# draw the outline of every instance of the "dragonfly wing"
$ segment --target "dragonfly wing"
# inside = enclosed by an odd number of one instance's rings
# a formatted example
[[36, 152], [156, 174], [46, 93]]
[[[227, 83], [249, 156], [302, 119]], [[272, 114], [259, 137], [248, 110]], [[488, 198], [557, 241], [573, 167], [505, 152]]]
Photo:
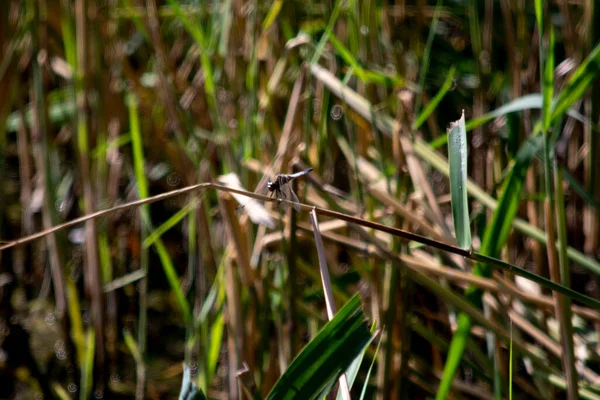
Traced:
[[291, 186], [291, 185], [290, 181], [284, 185], [281, 186], [281, 190], [284, 196], [284, 199], [292, 202], [294, 207], [297, 211], [300, 211], [299, 201]]
[[265, 174], [261, 179], [254, 192], [261, 195], [266, 195], [268, 191], [268, 183], [271, 178], [270, 174]]
[[[254, 223], [262, 224], [270, 228], [275, 228], [275, 222], [268, 212], [260, 202], [237, 193], [230, 193], [241, 205], [236, 208], [236, 213], [238, 216], [244, 213], [246, 213]], [[240, 190], [244, 189], [241, 185], [238, 176], [232, 173], [217, 178], [219, 183], [232, 188]]]
[[[262, 177], [255, 189], [254, 193], [262, 195], [266, 195], [268, 191], [268, 183], [272, 176], [270, 172], [272, 168], [270, 166]], [[258, 202], [259, 200], [249, 198], [239, 207], [241, 208], [240, 213], [243, 213], [243, 209], [248, 205], [253, 202]]]
[[294, 191], [290, 187], [291, 201], [293, 201], [293, 205], [296, 211], [299, 212], [300, 212], [300, 202], [296, 195]]

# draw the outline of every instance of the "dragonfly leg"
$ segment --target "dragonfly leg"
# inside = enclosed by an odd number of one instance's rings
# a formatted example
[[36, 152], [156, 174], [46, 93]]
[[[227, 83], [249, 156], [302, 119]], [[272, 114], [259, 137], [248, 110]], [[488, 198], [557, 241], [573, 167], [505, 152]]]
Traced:
[[286, 200], [286, 196], [287, 197], [283, 191], [279, 190], [277, 190], [278, 206], [279, 207], [285, 207], [285, 203], [283, 203], [283, 200]]
[[275, 196], [275, 191], [271, 191], [269, 195], [269, 198], [273, 198], [274, 194]]

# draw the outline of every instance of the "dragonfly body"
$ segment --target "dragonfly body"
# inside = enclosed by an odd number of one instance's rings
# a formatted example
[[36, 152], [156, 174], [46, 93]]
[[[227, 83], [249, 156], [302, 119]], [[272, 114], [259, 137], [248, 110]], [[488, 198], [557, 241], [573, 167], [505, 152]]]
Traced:
[[312, 171], [313, 167], [293, 174], [278, 174], [273, 179], [268, 181], [266, 185], [266, 190], [280, 199], [291, 201], [298, 212], [300, 210], [299, 201], [296, 195], [290, 185], [291, 181], [297, 178], [305, 175]]
[[[265, 175], [255, 190], [255, 193], [263, 195], [270, 193], [270, 197], [274, 196], [279, 199], [290, 201], [296, 210], [300, 212], [300, 206], [299, 201], [290, 184], [293, 180], [309, 173], [314, 168], [308, 168], [308, 169], [292, 174], [279, 174], [268, 180]], [[242, 212], [244, 209], [248, 211], [249, 205], [250, 207], [257, 202], [254, 200], [249, 200], [247, 203], [238, 207], [237, 212]], [[289, 204], [286, 202], [280, 202], [280, 206], [284, 208]]]
[[281, 191], [281, 188], [285, 185], [289, 184], [293, 180], [307, 174], [314, 169], [313, 168], [310, 168], [294, 174], [279, 174], [274, 177], [274, 180], [269, 180], [267, 183], [267, 190], [271, 192]]

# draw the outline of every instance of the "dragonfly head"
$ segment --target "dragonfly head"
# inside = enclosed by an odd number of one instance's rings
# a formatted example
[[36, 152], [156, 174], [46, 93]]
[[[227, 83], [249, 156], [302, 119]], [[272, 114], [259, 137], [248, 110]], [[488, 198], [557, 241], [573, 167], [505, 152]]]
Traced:
[[273, 191], [274, 182], [270, 180], [267, 183], [267, 190], [272, 191]]

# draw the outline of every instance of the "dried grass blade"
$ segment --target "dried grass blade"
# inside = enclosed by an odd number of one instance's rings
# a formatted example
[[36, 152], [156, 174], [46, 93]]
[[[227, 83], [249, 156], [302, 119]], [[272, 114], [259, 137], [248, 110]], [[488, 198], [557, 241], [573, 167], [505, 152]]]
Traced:
[[[316, 211], [314, 208], [309, 214], [313, 229], [318, 256], [322, 283], [326, 302], [327, 313], [329, 320], [333, 319], [336, 311], [336, 307], [334, 301], [332, 287], [326, 261], [325, 251], [319, 227]], [[351, 398], [346, 374], [344, 373], [339, 377], [340, 388], [344, 400], [350, 400]]]

